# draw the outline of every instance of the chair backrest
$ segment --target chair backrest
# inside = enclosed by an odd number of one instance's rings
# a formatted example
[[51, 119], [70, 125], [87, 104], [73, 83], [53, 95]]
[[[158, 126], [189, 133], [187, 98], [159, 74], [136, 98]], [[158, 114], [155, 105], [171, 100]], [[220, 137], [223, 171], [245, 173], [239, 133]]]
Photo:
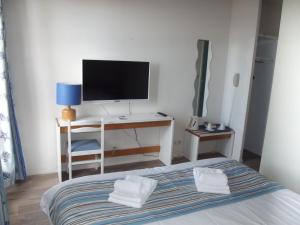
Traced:
[[[77, 122], [75, 126], [81, 126], [83, 127], [72, 128], [72, 121], [68, 121], [68, 138], [68, 153], [72, 153], [71, 152], [72, 133], [88, 133], [97, 132], [101, 132], [101, 142], [103, 141], [104, 143], [104, 126], [103, 119], [101, 119], [101, 123], [98, 122], [100, 121], [93, 121], [95, 122], [89, 121], [88, 123], [78, 124]], [[101, 124], [101, 127], [96, 127], [91, 124], [97, 124], [97, 123]]]
[[[102, 130], [103, 120], [101, 118], [101, 123], [98, 122], [100, 121], [90, 121], [79, 124], [77, 121], [75, 125], [74, 123], [75, 128], [72, 128], [72, 121], [68, 121], [68, 133], [80, 133], [97, 132], [101, 132]], [[98, 127], [100, 126], [95, 126], [95, 124], [98, 124], [102, 126]]]
[[93, 127], [85, 126], [87, 127], [73, 128], [70, 127], [70, 132], [73, 133], [82, 133], [97, 132], [101, 132], [101, 127]]

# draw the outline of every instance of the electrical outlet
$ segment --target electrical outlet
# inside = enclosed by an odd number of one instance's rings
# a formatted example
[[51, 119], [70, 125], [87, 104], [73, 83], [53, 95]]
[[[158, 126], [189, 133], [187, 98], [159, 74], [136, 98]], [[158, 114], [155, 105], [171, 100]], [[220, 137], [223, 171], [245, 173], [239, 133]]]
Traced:
[[174, 140], [174, 145], [181, 145], [182, 143], [182, 141], [180, 140], [176, 140], [175, 142]]

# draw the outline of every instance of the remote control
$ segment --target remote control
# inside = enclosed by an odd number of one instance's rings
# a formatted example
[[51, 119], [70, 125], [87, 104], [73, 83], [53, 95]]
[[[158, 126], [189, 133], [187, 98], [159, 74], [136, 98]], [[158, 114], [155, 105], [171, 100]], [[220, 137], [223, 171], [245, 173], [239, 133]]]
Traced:
[[164, 113], [160, 112], [158, 112], [156, 113], [162, 116], [167, 117], [168, 115]]

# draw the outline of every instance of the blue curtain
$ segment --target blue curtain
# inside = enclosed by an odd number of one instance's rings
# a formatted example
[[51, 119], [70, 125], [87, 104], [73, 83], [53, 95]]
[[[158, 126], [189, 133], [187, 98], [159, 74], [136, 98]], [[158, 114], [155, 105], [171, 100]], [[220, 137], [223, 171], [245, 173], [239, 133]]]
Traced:
[[5, 51], [5, 33], [3, 17], [3, 2], [4, 1], [0, 0], [0, 156], [2, 167], [4, 183], [6, 187], [12, 184], [17, 180], [24, 180], [26, 177], [26, 172], [22, 148], [19, 134], [17, 126], [12, 96], [11, 89], [11, 85], [7, 68], [6, 56]]
[[0, 162], [0, 205], [0, 225], [7, 225], [9, 224], [9, 220], [7, 208], [7, 204], [5, 191], [3, 175], [1, 168], [1, 160]]

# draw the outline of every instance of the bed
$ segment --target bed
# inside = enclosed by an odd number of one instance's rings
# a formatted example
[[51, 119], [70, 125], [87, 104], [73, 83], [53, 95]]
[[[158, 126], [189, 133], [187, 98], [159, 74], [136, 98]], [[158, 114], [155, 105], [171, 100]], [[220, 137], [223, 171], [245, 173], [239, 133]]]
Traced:
[[[300, 196], [284, 187], [280, 184], [269, 180], [255, 171], [235, 161], [224, 158], [216, 158], [214, 159], [200, 160], [194, 163], [186, 163], [156, 168], [89, 176], [75, 179], [61, 183], [53, 187], [43, 194], [41, 201], [41, 208], [48, 216], [53, 225], [62, 225], [77, 224], [84, 225], [91, 224], [95, 225], [128, 224], [173, 225], [181, 225], [185, 224], [194, 225], [236, 225], [240, 224], [247, 225], [267, 225], [295, 225], [300, 224]], [[115, 180], [122, 178], [128, 174], [135, 174], [153, 178], [158, 180], [158, 186], [141, 210], [107, 202], [108, 194], [112, 191]], [[222, 169], [228, 175], [231, 195], [210, 194], [197, 192], [194, 182], [192, 168], [198, 166]]]

